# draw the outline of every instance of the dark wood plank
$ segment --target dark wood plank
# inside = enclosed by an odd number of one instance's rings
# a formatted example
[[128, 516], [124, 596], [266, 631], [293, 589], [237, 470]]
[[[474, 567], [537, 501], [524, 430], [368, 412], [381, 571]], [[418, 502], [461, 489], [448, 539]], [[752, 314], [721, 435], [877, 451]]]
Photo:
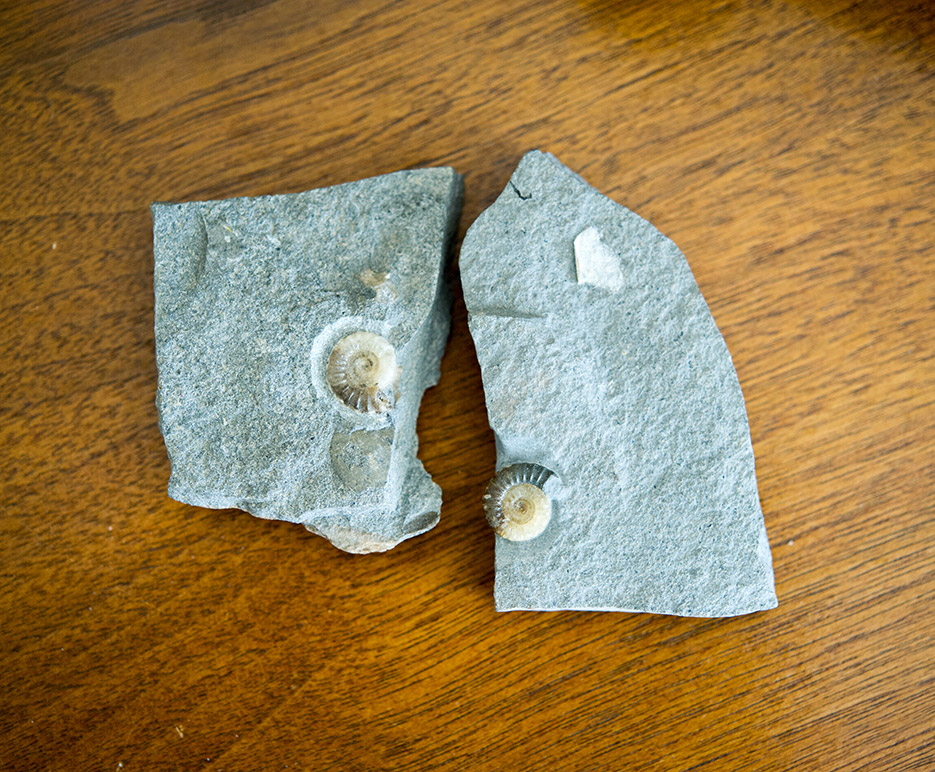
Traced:
[[[931, 631], [935, 576], [935, 14], [927, 3], [759, 2], [614, 3], [608, 0], [461, 3], [371, 0], [95, 3], [25, 0], [0, 9], [0, 222], [0, 652], [0, 766], [9, 770], [257, 769], [362, 770], [935, 769], [935, 645]], [[606, 193], [650, 219], [683, 248], [734, 356], [748, 405], [780, 602], [778, 610], [732, 620], [689, 620], [648, 615], [493, 612], [492, 540], [478, 505], [495, 460], [478, 371], [457, 282], [453, 330], [439, 386], [427, 393], [420, 419], [421, 457], [446, 494], [440, 526], [384, 555], [349, 557], [293, 526], [180, 505], [164, 495], [169, 470], [154, 410], [150, 201], [295, 191], [420, 165], [451, 164], [467, 176], [462, 231], [496, 197], [523, 151], [548, 148]]]

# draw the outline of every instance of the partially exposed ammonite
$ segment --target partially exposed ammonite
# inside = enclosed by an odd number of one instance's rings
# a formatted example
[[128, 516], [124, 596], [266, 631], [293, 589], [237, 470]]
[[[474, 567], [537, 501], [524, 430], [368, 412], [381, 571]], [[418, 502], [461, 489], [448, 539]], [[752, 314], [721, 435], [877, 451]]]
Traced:
[[349, 406], [359, 411], [381, 413], [392, 409], [397, 399], [401, 372], [397, 362], [394, 348], [385, 338], [373, 333], [361, 331], [347, 335], [337, 342], [330, 355], [326, 372], [327, 381], [336, 395]]
[[552, 507], [550, 497], [541, 488], [552, 474], [548, 469], [534, 464], [516, 464], [502, 468], [489, 484], [484, 495], [484, 507], [488, 522], [498, 535], [512, 541], [524, 541], [534, 539], [544, 531], [550, 519]]

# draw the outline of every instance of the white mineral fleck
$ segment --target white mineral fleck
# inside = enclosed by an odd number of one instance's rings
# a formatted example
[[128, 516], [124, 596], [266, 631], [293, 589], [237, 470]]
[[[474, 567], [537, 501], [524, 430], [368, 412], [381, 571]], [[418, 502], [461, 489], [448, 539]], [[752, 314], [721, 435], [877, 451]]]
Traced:
[[623, 275], [620, 256], [602, 242], [599, 231], [594, 226], [590, 226], [578, 234], [574, 241], [575, 260], [578, 284], [588, 284], [612, 290], [619, 290], [623, 285]]

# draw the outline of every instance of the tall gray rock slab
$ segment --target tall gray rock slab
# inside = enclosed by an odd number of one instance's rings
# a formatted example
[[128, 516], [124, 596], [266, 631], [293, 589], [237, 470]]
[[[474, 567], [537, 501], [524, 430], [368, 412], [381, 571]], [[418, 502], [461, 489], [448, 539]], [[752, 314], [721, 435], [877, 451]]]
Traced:
[[[155, 318], [159, 421], [171, 462], [169, 496], [181, 502], [213, 508], [239, 508], [260, 517], [300, 523], [350, 552], [380, 552], [437, 524], [442, 495], [417, 458], [416, 420], [423, 391], [436, 383], [449, 325], [450, 300], [442, 277], [462, 203], [462, 178], [449, 167], [400, 172], [297, 194], [198, 202], [154, 204]], [[345, 404], [328, 385], [326, 371], [330, 353], [339, 340], [357, 330], [381, 335], [394, 347], [400, 375], [397, 401], [388, 412], [361, 412]]]
[[622, 610], [702, 617], [732, 616], [776, 606], [770, 550], [758, 497], [752, 447], [743, 398], [730, 355], [680, 250], [648, 222], [599, 193], [551, 156], [534, 150], [525, 156], [501, 195], [468, 230], [459, 260], [470, 325], [482, 371], [490, 424], [496, 435], [498, 469], [521, 461], [542, 465], [557, 474], [545, 486], [553, 501], [552, 517], [544, 533], [531, 541], [513, 542], [496, 537], [495, 599], [498, 610]]

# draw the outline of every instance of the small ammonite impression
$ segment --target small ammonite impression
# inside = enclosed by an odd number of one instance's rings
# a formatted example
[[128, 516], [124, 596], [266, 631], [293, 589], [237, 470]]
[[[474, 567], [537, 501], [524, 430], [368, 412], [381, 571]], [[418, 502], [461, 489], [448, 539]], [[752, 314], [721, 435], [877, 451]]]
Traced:
[[349, 334], [337, 342], [330, 354], [326, 372], [327, 381], [336, 395], [349, 406], [361, 412], [383, 413], [392, 409], [398, 397], [401, 370], [397, 363], [395, 351], [392, 345], [382, 336], [370, 332], [360, 331]]
[[533, 539], [542, 533], [550, 520], [552, 507], [550, 498], [541, 488], [553, 473], [540, 465], [522, 463], [503, 467], [490, 482], [484, 495], [484, 507], [488, 522], [498, 535], [512, 541], [524, 541]]

